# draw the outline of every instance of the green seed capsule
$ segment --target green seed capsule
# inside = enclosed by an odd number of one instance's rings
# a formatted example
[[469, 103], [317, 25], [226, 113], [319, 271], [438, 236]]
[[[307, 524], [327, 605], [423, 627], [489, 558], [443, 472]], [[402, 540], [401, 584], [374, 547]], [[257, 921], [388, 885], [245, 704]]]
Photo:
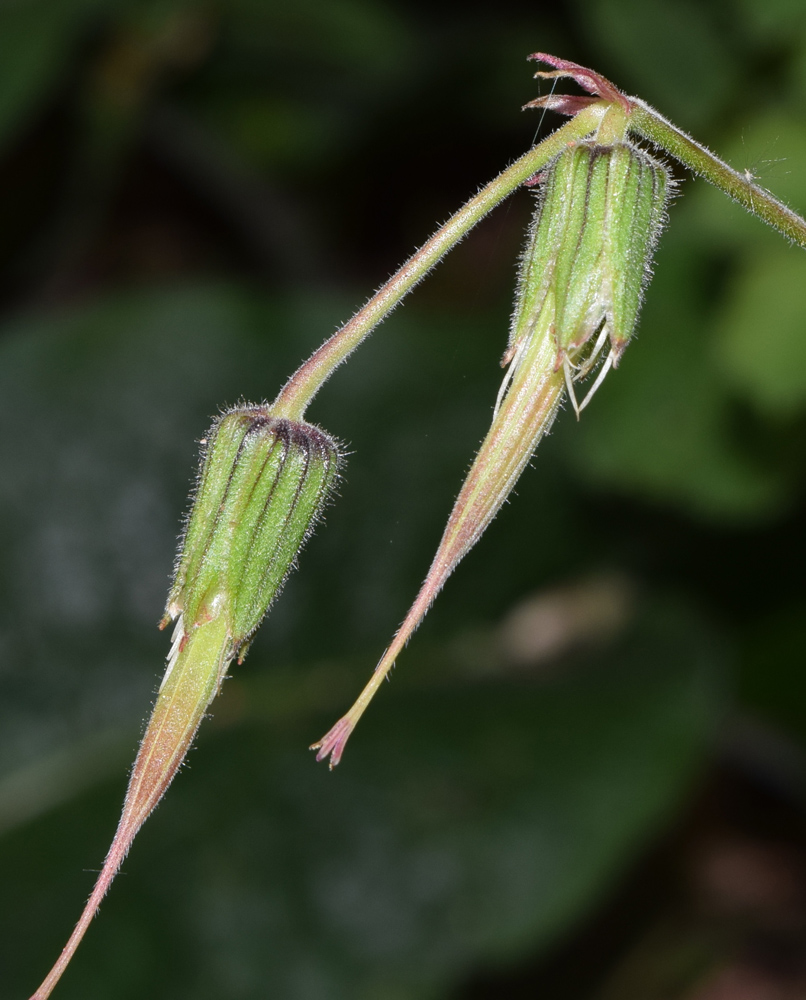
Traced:
[[[667, 168], [628, 141], [611, 145], [583, 142], [567, 147], [546, 170], [541, 198], [522, 263], [517, 299], [506, 362], [521, 358], [547, 303], [553, 298], [553, 333], [557, 349], [556, 368], [564, 367], [569, 394], [578, 413], [584, 407], [610, 367], [616, 365], [634, 330], [653, 252], [664, 219], [670, 184]], [[580, 407], [576, 403], [572, 383], [586, 376], [595, 365], [608, 338], [612, 346], [595, 385]]]
[[220, 418], [210, 432], [195, 502], [188, 522], [163, 623], [182, 614], [185, 629], [223, 613], [228, 621], [234, 657], [253, 634], [283, 583], [320, 510], [336, 474], [339, 456], [334, 441], [322, 431], [308, 424], [272, 417], [266, 407], [247, 406], [232, 410]]

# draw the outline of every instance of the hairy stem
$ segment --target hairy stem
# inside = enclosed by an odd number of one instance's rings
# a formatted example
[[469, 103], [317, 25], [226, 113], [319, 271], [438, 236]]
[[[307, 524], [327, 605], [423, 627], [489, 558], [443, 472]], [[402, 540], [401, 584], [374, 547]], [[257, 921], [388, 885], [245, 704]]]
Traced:
[[226, 668], [231, 641], [223, 615], [197, 628], [178, 655], [176, 664], [166, 675], [133, 768], [122, 814], [111, 846], [91, 895], [74, 930], [54, 966], [30, 1000], [47, 1000], [70, 962], [127, 854], [138, 831], [155, 807], [180, 767], [207, 708], [215, 695]]
[[645, 138], [674, 157], [687, 167], [714, 185], [748, 210], [800, 246], [806, 249], [806, 221], [767, 191], [755, 183], [750, 175], [738, 172], [638, 98], [631, 97], [632, 108], [629, 118], [629, 129]]
[[568, 144], [587, 136], [596, 129], [609, 105], [603, 101], [585, 109], [502, 172], [447, 221], [382, 287], [353, 318], [328, 339], [289, 379], [272, 406], [272, 415], [301, 421], [310, 401], [333, 372], [446, 253], [456, 245], [469, 230], [519, 186], [554, 158]]

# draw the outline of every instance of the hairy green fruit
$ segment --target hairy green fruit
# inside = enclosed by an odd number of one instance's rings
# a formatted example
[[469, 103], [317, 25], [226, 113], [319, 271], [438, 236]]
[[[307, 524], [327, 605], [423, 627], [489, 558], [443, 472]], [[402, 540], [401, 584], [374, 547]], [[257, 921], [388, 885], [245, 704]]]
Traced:
[[224, 414], [210, 430], [195, 501], [187, 524], [163, 623], [181, 616], [186, 630], [221, 614], [228, 620], [232, 656], [238, 656], [256, 629], [293, 566], [296, 557], [317, 518], [335, 476], [338, 463], [337, 445], [328, 435], [310, 424], [273, 417], [268, 407], [243, 406]]
[[[549, 304], [553, 334], [557, 348], [556, 367], [564, 367], [569, 394], [578, 412], [586, 405], [609, 367], [616, 366], [635, 328], [644, 289], [651, 270], [651, 259], [665, 216], [671, 181], [666, 167], [643, 150], [626, 141], [608, 145], [587, 141], [569, 145], [547, 168], [543, 177], [542, 194], [523, 259], [509, 345], [505, 360], [517, 367]], [[577, 407], [572, 384], [588, 375], [597, 362], [608, 339], [612, 345], [593, 388], [581, 405]]]

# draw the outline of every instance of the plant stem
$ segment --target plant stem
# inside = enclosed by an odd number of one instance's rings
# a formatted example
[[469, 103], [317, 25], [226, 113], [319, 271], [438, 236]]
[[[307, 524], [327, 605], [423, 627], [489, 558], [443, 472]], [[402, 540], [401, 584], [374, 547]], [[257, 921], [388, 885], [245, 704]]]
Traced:
[[272, 416], [301, 420], [310, 401], [333, 372], [445, 254], [456, 245], [469, 230], [519, 186], [559, 154], [563, 147], [588, 135], [596, 129], [609, 105], [603, 101], [585, 109], [520, 158], [485, 187], [444, 224], [381, 288], [349, 321], [334, 334], [296, 371], [283, 388], [272, 406]]
[[806, 221], [771, 194], [756, 184], [750, 174], [738, 172], [638, 98], [631, 97], [632, 109], [629, 118], [629, 129], [647, 139], [676, 158], [684, 165], [707, 180], [751, 212], [800, 246], [806, 249]]
[[231, 638], [226, 617], [220, 614], [195, 629], [178, 653], [174, 669], [167, 671], [132, 770], [122, 814], [109, 851], [90, 897], [74, 930], [54, 966], [30, 1000], [47, 1000], [70, 962], [127, 854], [138, 831], [155, 807], [174, 777], [188, 751], [206, 710], [217, 692], [230, 660]]

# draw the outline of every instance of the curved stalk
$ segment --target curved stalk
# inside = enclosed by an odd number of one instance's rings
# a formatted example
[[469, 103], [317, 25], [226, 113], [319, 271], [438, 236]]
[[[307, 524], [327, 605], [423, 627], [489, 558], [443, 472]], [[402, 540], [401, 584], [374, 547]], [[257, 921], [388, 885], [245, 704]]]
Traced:
[[629, 130], [647, 139], [659, 148], [666, 151], [691, 170], [711, 183], [745, 208], [806, 250], [806, 220], [753, 181], [751, 177], [736, 170], [677, 127], [640, 99], [631, 97], [632, 109], [629, 118]]
[[519, 159], [486, 186], [456, 213], [415, 253], [400, 268], [350, 320], [327, 340], [290, 378], [270, 408], [274, 416], [300, 420], [312, 399], [332, 373], [437, 263], [451, 249], [486, 215], [522, 184], [558, 155], [566, 145], [583, 138], [596, 130], [610, 104], [602, 100], [586, 108]]

